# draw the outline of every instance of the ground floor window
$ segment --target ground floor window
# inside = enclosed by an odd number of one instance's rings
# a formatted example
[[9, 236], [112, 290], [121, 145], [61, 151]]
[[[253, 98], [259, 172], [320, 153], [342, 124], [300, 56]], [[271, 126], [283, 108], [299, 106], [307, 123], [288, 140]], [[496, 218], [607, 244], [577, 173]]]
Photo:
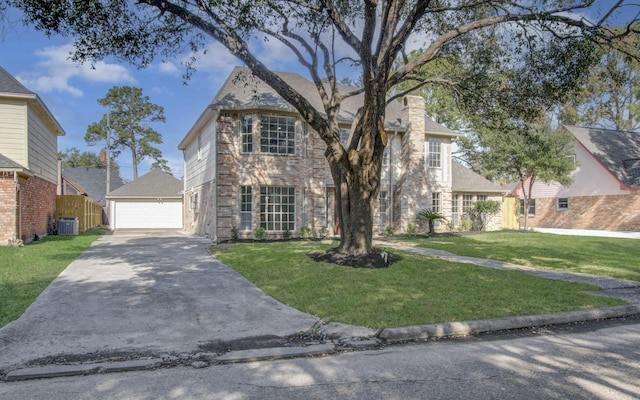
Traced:
[[558, 210], [568, 210], [568, 198], [558, 198], [557, 202], [557, 206]]
[[437, 192], [433, 192], [435, 193], [432, 193], [432, 211], [438, 213], [442, 212], [441, 211], [441, 193]]
[[240, 220], [239, 229], [243, 231], [251, 230], [252, 226], [252, 202], [253, 204], [252, 188], [249, 186], [241, 186], [240, 203]]
[[380, 193], [379, 202], [380, 200], [379, 209], [380, 226], [382, 229], [386, 228], [387, 224], [388, 199], [387, 195], [387, 191], [381, 191]]
[[295, 187], [269, 187], [260, 187], [260, 226], [268, 231], [293, 231], [295, 228]]
[[459, 197], [458, 193], [453, 195], [452, 204], [452, 220], [453, 226], [458, 226], [460, 217], [459, 212]]
[[[528, 215], [535, 215], [535, 199], [531, 199], [529, 203], [529, 206]], [[524, 199], [520, 199], [520, 215], [524, 215]]]

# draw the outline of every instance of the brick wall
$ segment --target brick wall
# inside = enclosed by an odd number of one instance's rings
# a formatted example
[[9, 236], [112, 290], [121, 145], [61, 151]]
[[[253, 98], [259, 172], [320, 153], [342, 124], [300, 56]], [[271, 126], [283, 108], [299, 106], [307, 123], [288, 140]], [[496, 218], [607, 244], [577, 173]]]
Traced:
[[[568, 197], [568, 210], [557, 210], [557, 198], [536, 198], [535, 216], [528, 216], [528, 227], [587, 229], [631, 231], [640, 231], [640, 191], [634, 191], [627, 195], [586, 196]], [[521, 218], [521, 226], [524, 226], [523, 218]]]
[[25, 243], [33, 240], [35, 235], [42, 237], [46, 236], [49, 218], [55, 218], [56, 196], [56, 184], [34, 176], [29, 177], [20, 177], [19, 182], [20, 186], [19, 201], [20, 224], [21, 238]]
[[[307, 226], [316, 231], [326, 226], [325, 215], [325, 194], [326, 162], [324, 156], [325, 142], [309, 127], [305, 143], [303, 139], [302, 121], [297, 122], [300, 129], [296, 129], [296, 149], [293, 155], [281, 155], [260, 153], [259, 129], [254, 126], [253, 153], [242, 153], [241, 136], [239, 132], [239, 115], [221, 114], [217, 122], [218, 153], [217, 194], [217, 239], [222, 240], [231, 238], [232, 228], [239, 226], [239, 212], [240, 186], [251, 186], [253, 196], [252, 231], [239, 232], [241, 237], [252, 237], [254, 229], [260, 225], [259, 212], [260, 186], [282, 186], [295, 187], [295, 212], [296, 218], [294, 235], [299, 235], [302, 222], [301, 218], [302, 208], [301, 202], [303, 189], [306, 189], [307, 203]], [[281, 234], [274, 233], [269, 235], [276, 237]], [[306, 149], [306, 157], [303, 153], [303, 145]]]
[[0, 245], [6, 245], [9, 239], [14, 239], [17, 235], [16, 231], [17, 227], [17, 195], [14, 177], [14, 173], [10, 172], [0, 172]]

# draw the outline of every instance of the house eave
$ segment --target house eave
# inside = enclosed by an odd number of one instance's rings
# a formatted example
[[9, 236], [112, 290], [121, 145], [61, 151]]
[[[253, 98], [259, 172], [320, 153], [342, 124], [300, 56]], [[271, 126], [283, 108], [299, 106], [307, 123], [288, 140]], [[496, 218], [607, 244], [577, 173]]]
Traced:
[[202, 128], [205, 127], [209, 120], [216, 118], [218, 113], [219, 113], [219, 109], [210, 104], [202, 113], [198, 119], [192, 127], [178, 145], [178, 150], [185, 150], [194, 139], [202, 132]]

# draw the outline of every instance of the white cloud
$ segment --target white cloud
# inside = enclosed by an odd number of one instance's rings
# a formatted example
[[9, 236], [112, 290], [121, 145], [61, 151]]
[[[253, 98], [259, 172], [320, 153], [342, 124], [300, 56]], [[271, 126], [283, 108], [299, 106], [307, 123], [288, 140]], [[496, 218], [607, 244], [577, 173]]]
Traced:
[[68, 45], [47, 47], [36, 52], [36, 56], [44, 59], [35, 64], [36, 70], [22, 74], [16, 77], [32, 91], [46, 93], [56, 91], [68, 93], [75, 97], [80, 97], [84, 94], [81, 89], [69, 82], [73, 79], [80, 79], [87, 82], [114, 83], [136, 83], [135, 79], [125, 67], [101, 61], [95, 62], [92, 67], [91, 63], [79, 64], [72, 62], [69, 58], [73, 50], [73, 45]]
[[162, 61], [162, 62], [158, 64], [155, 68], [160, 72], [162, 73], [174, 75], [178, 73], [179, 69], [174, 63], [166, 61]]
[[[205, 51], [201, 51], [195, 54], [196, 60], [194, 66], [198, 71], [215, 72], [227, 75], [230, 73], [234, 66], [241, 64], [241, 62], [226, 49], [223, 45], [216, 41], [213, 41], [205, 47]], [[183, 58], [182, 62], [185, 63], [189, 62], [193, 54], [189, 54]]]

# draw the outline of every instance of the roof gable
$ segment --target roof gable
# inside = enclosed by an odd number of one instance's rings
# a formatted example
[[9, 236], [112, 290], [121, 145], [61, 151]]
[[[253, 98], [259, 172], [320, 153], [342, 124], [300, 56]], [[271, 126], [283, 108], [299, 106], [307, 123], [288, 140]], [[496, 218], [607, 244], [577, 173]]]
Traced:
[[3, 68], [0, 65], [0, 93], [15, 94], [24, 95], [28, 95], [35, 98], [35, 93], [29, 90]]
[[5, 170], [23, 170], [24, 168], [23, 166], [15, 162], [9, 158], [1, 154], [0, 155], [0, 169]]
[[568, 130], [580, 144], [596, 158], [603, 165], [621, 182], [626, 185], [632, 187], [640, 187], [640, 133], [594, 128], [585, 128], [574, 126], [564, 125], [564, 128]]
[[452, 192], [459, 192], [490, 193], [506, 193], [507, 190], [492, 182], [468, 168], [455, 161], [452, 161]]
[[111, 192], [107, 196], [108, 198], [121, 197], [141, 197], [145, 198], [176, 197], [180, 197], [183, 190], [183, 182], [169, 174], [158, 169], [154, 169], [149, 172]]
[[[236, 66], [212, 101], [211, 106], [217, 109], [233, 109], [238, 110], [263, 109], [297, 113], [296, 109], [285, 100], [272, 88], [262, 80], [254, 76], [248, 68]], [[296, 73], [276, 72], [279, 77], [305, 97], [308, 102], [319, 112], [324, 113], [322, 101], [313, 82]], [[340, 113], [338, 118], [340, 122], [348, 123], [352, 121], [363, 101], [363, 93], [347, 98], [341, 104]], [[388, 129], [404, 130], [400, 118], [400, 101], [394, 101], [387, 106], [385, 123]], [[358, 88], [345, 86], [340, 86], [339, 90], [343, 93], [358, 90]]]
[[[87, 196], [97, 201], [102, 205], [105, 205], [107, 173], [106, 169], [98, 168], [88, 168], [84, 167], [66, 168], [66, 167], [62, 169], [62, 175], [81, 185], [87, 193]], [[119, 175], [115, 169], [111, 169], [110, 184], [110, 189], [114, 190], [124, 185], [124, 181]]]

